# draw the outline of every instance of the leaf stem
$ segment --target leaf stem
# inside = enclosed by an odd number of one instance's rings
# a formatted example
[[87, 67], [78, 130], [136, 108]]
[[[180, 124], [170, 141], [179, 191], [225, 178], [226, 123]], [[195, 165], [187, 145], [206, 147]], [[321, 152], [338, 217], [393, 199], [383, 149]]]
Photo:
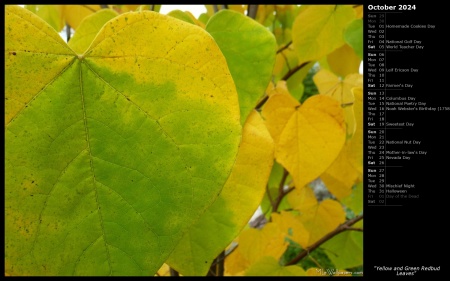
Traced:
[[276, 53], [278, 54], [279, 53], [288, 48], [292, 43], [292, 41], [289, 42], [285, 45], [279, 49], [278, 49]]

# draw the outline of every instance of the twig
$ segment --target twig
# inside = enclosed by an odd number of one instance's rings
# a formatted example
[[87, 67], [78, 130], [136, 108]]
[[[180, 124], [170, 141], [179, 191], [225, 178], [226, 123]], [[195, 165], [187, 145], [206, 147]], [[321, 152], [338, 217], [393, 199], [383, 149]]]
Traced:
[[179, 276], [179, 272], [174, 269], [170, 267], [170, 276]]
[[313, 251], [319, 247], [324, 243], [338, 234], [345, 231], [350, 230], [355, 230], [359, 228], [354, 229], [354, 228], [349, 227], [351, 226], [357, 222], [363, 219], [363, 214], [360, 215], [340, 225], [334, 230], [330, 232], [324, 236], [316, 242], [299, 253], [299, 254], [286, 264], [286, 266], [288, 265], [292, 265], [296, 264], [305, 257], [309, 255], [309, 253]]
[[289, 47], [292, 43], [292, 41], [289, 42], [284, 46], [277, 50], [276, 54], [277, 52], [277, 54], [283, 51]]
[[258, 5], [248, 5], [248, 9], [247, 16], [253, 19], [257, 18], [256, 17], [257, 12], [258, 8]]
[[308, 62], [304, 62], [304, 63], [293, 68], [281, 78], [281, 80], [285, 80], [286, 81], [294, 74], [305, 66], [311, 62], [309, 60]]

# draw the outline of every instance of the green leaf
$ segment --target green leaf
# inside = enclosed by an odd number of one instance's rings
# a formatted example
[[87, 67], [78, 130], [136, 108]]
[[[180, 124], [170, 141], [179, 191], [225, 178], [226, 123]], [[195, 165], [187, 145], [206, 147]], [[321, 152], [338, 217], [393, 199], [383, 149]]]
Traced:
[[127, 13], [114, 18], [103, 27], [83, 56], [75, 54], [54, 30], [38, 17], [24, 8], [6, 5], [5, 19], [5, 271], [11, 275], [153, 275], [160, 267], [188, 228], [218, 196], [232, 169], [241, 138], [241, 129], [237, 94], [224, 57], [211, 37], [202, 29], [161, 14], [148, 11]]
[[23, 7], [34, 13], [40, 17], [44, 20], [58, 32], [62, 30], [64, 26], [64, 23], [61, 14], [61, 9], [59, 5], [26, 5]]
[[249, 268], [246, 272], [245, 276], [305, 276], [306, 272], [300, 267], [295, 265], [287, 266], [281, 266], [275, 258], [271, 256], [265, 256], [260, 259]]
[[319, 59], [344, 44], [343, 32], [348, 23], [352, 21], [355, 17], [355, 13], [351, 5], [310, 5], [301, 10], [293, 23], [292, 32], [292, 40], [294, 47], [298, 54], [299, 64], [308, 61]]
[[363, 182], [360, 182], [354, 186], [351, 194], [343, 199], [342, 203], [352, 210], [356, 215], [360, 214], [363, 210], [363, 201], [364, 203], [363, 194]]
[[119, 14], [113, 10], [109, 9], [102, 9], [88, 16], [82, 20], [80, 24], [73, 37], [69, 40], [68, 45], [76, 52], [80, 54], [87, 50], [89, 46], [99, 31], [103, 26], [106, 22], [112, 19]]
[[363, 233], [358, 231], [346, 231], [339, 234], [326, 242], [322, 246], [328, 256], [337, 268], [344, 269], [359, 266], [363, 264]]
[[231, 174], [218, 198], [190, 229], [172, 253], [167, 263], [185, 276], [205, 276], [212, 262], [233, 240], [247, 224], [257, 208], [265, 191], [265, 187], [273, 162], [273, 141], [260, 116], [257, 112], [253, 111], [249, 116], [243, 130], [243, 136], [234, 167]]
[[201, 15], [200, 13], [198, 20], [206, 25], [209, 20], [210, 16], [208, 14], [204, 13], [202, 13]]
[[227, 10], [221, 10], [210, 18], [207, 24], [206, 29], [214, 38], [227, 60], [228, 66], [235, 82], [238, 94], [241, 114], [241, 124], [244, 124], [247, 117], [263, 95], [270, 81], [275, 61], [276, 48], [277, 48], [275, 37], [263, 26], [252, 19], [238, 12]]
[[195, 24], [195, 23], [189, 15], [184, 12], [180, 10], [171, 10], [167, 15], [171, 16], [178, 19], [186, 22], [191, 24]]
[[344, 38], [347, 43], [353, 48], [360, 59], [364, 59], [363, 50], [364, 50], [363, 41], [363, 20], [361, 19], [355, 19], [349, 24], [345, 30], [344, 34]]

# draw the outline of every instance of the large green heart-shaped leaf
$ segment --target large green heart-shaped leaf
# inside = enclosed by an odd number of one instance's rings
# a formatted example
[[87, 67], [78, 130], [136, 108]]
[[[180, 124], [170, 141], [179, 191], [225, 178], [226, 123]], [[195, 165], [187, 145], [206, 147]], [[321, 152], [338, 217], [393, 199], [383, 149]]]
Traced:
[[206, 29], [214, 38], [226, 58], [231, 73], [235, 82], [239, 98], [240, 111], [241, 115], [241, 124], [244, 124], [248, 116], [256, 105], [259, 99], [263, 96], [272, 76], [272, 72], [275, 62], [277, 45], [274, 35], [263, 26], [251, 18], [240, 13], [230, 10], [222, 10], [212, 16], [206, 25]]
[[217, 199], [188, 231], [172, 253], [167, 262], [172, 267], [185, 276], [199, 275], [205, 277], [213, 261], [233, 240], [241, 231], [245, 227], [261, 201], [266, 189], [266, 185], [273, 163], [273, 156], [274, 150], [273, 141], [259, 114], [254, 109], [247, 119], [243, 130], [242, 139], [235, 163], [231, 173], [222, 191]]
[[76, 55], [51, 27], [31, 12], [17, 6], [7, 6], [5, 26], [5, 87], [5, 163], [6, 169], [5, 198], [5, 271], [11, 275], [153, 275], [166, 259], [185, 231], [218, 196], [231, 171], [241, 138], [241, 128], [237, 93], [225, 59], [213, 39], [199, 27], [150, 11], [126, 13], [107, 22], [83, 55]]

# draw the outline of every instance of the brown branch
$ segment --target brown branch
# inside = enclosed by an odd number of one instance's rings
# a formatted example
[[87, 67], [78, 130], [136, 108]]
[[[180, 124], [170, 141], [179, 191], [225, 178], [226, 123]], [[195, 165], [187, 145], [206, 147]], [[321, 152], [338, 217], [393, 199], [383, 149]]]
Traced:
[[276, 54], [277, 52], [277, 54], [283, 51], [289, 47], [292, 43], [292, 41], [289, 42], [284, 46], [277, 50]]
[[179, 272], [174, 269], [171, 267], [170, 268], [170, 276], [179, 276]]
[[71, 28], [69, 24], [66, 24], [66, 38], [68, 43], [71, 37]]
[[87, 5], [80, 5], [83, 7], [93, 12], [95, 12], [97, 11]]
[[258, 110], [266, 103], [264, 102], [268, 102], [267, 101], [269, 97], [269, 96], [266, 95], [256, 106], [255, 109]]
[[294, 74], [298, 71], [302, 69], [305, 66], [311, 62], [309, 61], [305, 62], [304, 63], [293, 68], [282, 77], [281, 80], [285, 80], [286, 81]]
[[257, 9], [258, 11], [258, 5], [248, 5], [247, 16], [253, 19], [256, 19]]
[[316, 242], [302, 251], [295, 257], [292, 260], [285, 264], [287, 266], [296, 264], [305, 257], [309, 255], [309, 253], [313, 251], [319, 247], [324, 243], [338, 234], [345, 231], [350, 230], [356, 230], [355, 228], [351, 228], [350, 226], [363, 219], [363, 214], [360, 215], [343, 223], [343, 224], [340, 225], [334, 230], [330, 232], [324, 236]]
[[224, 265], [225, 255], [225, 251], [222, 251], [214, 260], [211, 265], [208, 272], [207, 276], [223, 276], [224, 274]]
[[278, 208], [284, 196], [292, 190], [293, 188], [285, 192], [284, 189], [285, 182], [289, 174], [287, 170], [285, 168], [283, 171], [283, 175], [279, 185], [278, 191], [278, 195], [275, 202], [272, 205], [272, 212], [278, 212]]

